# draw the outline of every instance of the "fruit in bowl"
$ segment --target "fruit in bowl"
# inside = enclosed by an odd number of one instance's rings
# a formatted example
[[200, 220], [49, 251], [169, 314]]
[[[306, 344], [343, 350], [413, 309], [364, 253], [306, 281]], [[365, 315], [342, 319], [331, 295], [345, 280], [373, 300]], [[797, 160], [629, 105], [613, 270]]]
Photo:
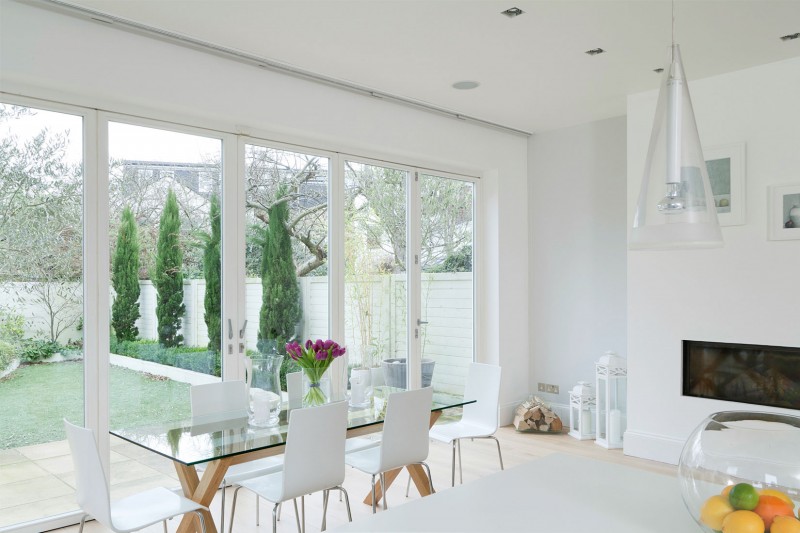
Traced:
[[721, 412], [710, 415], [689, 437], [680, 458], [678, 474], [683, 500], [691, 515], [705, 532], [744, 533], [800, 533], [800, 520], [797, 507], [800, 495], [800, 417], [773, 413], [741, 412]]
[[720, 494], [711, 496], [704, 503], [700, 511], [700, 522], [711, 529], [725, 533], [800, 533], [800, 520], [794, 516], [794, 503], [786, 493], [776, 489], [765, 489], [759, 490], [749, 483], [737, 483], [739, 484], [726, 486]]

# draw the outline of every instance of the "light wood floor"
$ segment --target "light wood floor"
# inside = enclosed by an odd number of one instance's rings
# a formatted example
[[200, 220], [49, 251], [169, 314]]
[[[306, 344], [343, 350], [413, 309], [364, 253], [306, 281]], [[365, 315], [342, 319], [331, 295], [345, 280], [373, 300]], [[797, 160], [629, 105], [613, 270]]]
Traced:
[[[566, 433], [558, 435], [517, 433], [511, 426], [501, 428], [496, 435], [500, 441], [506, 469], [555, 453], [580, 456], [629, 466], [667, 475], [676, 475], [676, 466], [624, 456], [621, 450], [607, 450], [590, 441], [579, 441], [570, 437]], [[481, 439], [462, 443], [464, 485], [499, 471], [499, 462], [494, 441]], [[239, 494], [234, 530], [242, 532], [271, 532], [271, 516], [272, 504], [262, 500], [260, 526], [256, 527], [255, 514], [255, 496], [242, 490]], [[350, 494], [353, 521], [371, 514], [371, 507], [361, 503], [370, 488], [370, 476], [348, 467], [344, 486]], [[437, 491], [451, 490], [450, 483], [451, 447], [445, 444], [432, 441], [428, 463], [431, 467], [434, 485]], [[305, 498], [306, 508], [306, 524], [308, 531], [318, 531], [321, 525], [322, 507], [322, 494], [315, 494]], [[388, 492], [388, 509], [419, 497], [412, 488], [410, 496], [406, 499], [405, 490], [408, 476], [403, 472]], [[328, 511], [328, 529], [334, 529], [348, 520], [344, 504], [332, 493]], [[278, 531], [289, 533], [297, 531], [292, 504], [284, 506], [282, 519], [278, 524]], [[233, 489], [228, 488], [226, 504], [226, 532], [229, 523]], [[84, 531], [92, 533], [108, 531], [94, 522], [88, 522]], [[218, 521], [220, 499], [217, 495], [212, 505], [213, 517]], [[144, 531], [155, 533], [163, 532], [161, 525], [156, 525]], [[55, 531], [66, 533], [78, 531], [76, 526]], [[169, 531], [174, 531], [178, 522], [177, 518], [168, 524]], [[458, 472], [455, 480], [458, 487]]]

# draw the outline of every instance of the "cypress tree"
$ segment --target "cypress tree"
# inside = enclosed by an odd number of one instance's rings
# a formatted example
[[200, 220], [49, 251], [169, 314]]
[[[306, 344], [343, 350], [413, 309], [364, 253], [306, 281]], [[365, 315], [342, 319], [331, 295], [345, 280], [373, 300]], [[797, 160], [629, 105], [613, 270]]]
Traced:
[[221, 257], [220, 253], [221, 237], [220, 208], [219, 198], [215, 193], [211, 198], [210, 211], [211, 233], [206, 240], [204, 248], [203, 264], [205, 281], [205, 291], [204, 302], [205, 314], [204, 318], [207, 328], [209, 340], [208, 347], [211, 352], [219, 352], [221, 345]]
[[301, 316], [298, 287], [295, 267], [292, 255], [291, 239], [286, 226], [289, 214], [288, 202], [280, 200], [285, 196], [285, 188], [278, 191], [278, 200], [270, 209], [268, 226], [264, 231], [262, 239], [262, 256], [261, 267], [262, 289], [262, 302], [259, 325], [259, 337], [260, 341], [275, 340], [280, 349], [288, 339], [294, 336], [295, 328]]
[[181, 319], [185, 312], [185, 307], [183, 303], [183, 281], [182, 266], [183, 256], [179, 238], [181, 225], [177, 200], [174, 192], [170, 188], [160, 220], [156, 259], [155, 274], [153, 278], [157, 293], [156, 313], [157, 317], [159, 342], [165, 347], [172, 347], [179, 346], [182, 342], [184, 336], [177, 334], [181, 326]]
[[112, 305], [112, 312], [111, 323], [118, 341], [135, 341], [139, 333], [135, 323], [140, 316], [139, 304], [140, 288], [138, 276], [139, 266], [139, 252], [138, 231], [135, 219], [130, 208], [126, 206], [122, 212], [115, 253], [112, 262], [112, 284], [117, 296]]

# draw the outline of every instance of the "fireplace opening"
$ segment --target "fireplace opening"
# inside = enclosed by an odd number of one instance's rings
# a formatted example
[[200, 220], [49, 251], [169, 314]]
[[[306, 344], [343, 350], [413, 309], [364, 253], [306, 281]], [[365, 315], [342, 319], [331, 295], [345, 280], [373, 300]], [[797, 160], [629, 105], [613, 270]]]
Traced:
[[683, 340], [683, 395], [800, 410], [800, 348]]

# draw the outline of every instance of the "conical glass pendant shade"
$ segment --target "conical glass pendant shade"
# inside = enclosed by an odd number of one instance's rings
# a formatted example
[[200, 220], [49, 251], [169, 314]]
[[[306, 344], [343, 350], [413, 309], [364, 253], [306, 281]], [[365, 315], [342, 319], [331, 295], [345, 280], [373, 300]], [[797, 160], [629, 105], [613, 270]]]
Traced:
[[718, 247], [723, 245], [714, 200], [700, 143], [686, 79], [683, 69], [678, 45], [671, 45], [671, 63], [665, 71], [658, 99], [657, 108], [629, 245], [629, 249], [661, 249]]

